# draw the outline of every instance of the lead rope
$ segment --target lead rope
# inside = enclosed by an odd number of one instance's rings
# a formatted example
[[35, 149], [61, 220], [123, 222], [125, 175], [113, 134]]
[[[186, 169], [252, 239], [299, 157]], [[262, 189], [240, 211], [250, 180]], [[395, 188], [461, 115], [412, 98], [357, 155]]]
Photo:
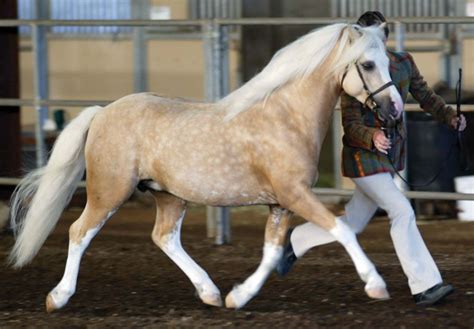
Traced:
[[[459, 69], [459, 78], [456, 87], [456, 96], [457, 112], [457, 116], [459, 119], [457, 129], [457, 142], [452, 144], [446, 157], [442, 165], [439, 169], [437, 173], [427, 182], [423, 184], [412, 184], [402, 177], [397, 170], [390, 155], [390, 151], [387, 151], [387, 158], [395, 173], [401, 180], [411, 188], [425, 187], [431, 184], [440, 176], [441, 172], [445, 169], [452, 154], [453, 149], [458, 145], [460, 152], [462, 158], [464, 149], [463, 145], [462, 132], [459, 131], [460, 120], [462, 112], [461, 111], [461, 95], [462, 73], [462, 69]], [[467, 170], [469, 167], [469, 158], [466, 157], [466, 162], [464, 166], [463, 165], [463, 170]], [[388, 135], [388, 131], [384, 128], [383, 130], [387, 138], [391, 139], [392, 136]]]
[[463, 138], [463, 132], [459, 131], [461, 114], [462, 114], [461, 109], [461, 102], [462, 80], [462, 70], [463, 69], [459, 68], [459, 77], [458, 81], [456, 85], [456, 105], [457, 115], [459, 119], [457, 129], [457, 141], [459, 146], [460, 156], [460, 164], [463, 171], [469, 170], [471, 166], [470, 161], [469, 154], [464, 151], [469, 149], [466, 144], [467, 140]]

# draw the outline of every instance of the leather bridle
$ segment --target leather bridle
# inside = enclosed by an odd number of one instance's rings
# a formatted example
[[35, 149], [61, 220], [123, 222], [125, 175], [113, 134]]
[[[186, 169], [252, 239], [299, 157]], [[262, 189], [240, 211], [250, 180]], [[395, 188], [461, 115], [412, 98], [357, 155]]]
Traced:
[[[386, 83], [377, 89], [375, 91], [371, 92], [364, 78], [359, 65], [356, 61], [355, 65], [360, 79], [361, 79], [363, 86], [364, 89], [367, 94], [367, 98], [365, 100], [363, 104], [364, 106], [365, 107], [369, 109], [373, 112], [378, 114], [376, 110], [380, 107], [379, 106], [376, 101], [375, 102], [374, 96], [386, 89], [394, 85], [393, 81], [390, 81]], [[342, 87], [349, 70], [346, 68], [341, 80], [341, 87]]]

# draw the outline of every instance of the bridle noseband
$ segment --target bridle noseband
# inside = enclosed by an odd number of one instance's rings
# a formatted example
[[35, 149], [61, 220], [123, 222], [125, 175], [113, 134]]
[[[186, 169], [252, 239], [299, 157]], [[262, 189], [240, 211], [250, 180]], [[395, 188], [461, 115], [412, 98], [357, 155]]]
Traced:
[[[379, 106], [376, 101], [375, 102], [374, 96], [386, 89], [394, 85], [393, 81], [390, 81], [386, 83], [377, 89], [375, 91], [371, 92], [367, 85], [367, 84], [362, 74], [359, 64], [356, 61], [355, 65], [359, 76], [363, 84], [363, 87], [368, 96], [367, 97], [363, 104], [365, 108], [369, 108], [372, 112], [379, 114], [377, 110]], [[341, 87], [342, 87], [349, 70], [347, 67], [341, 79]]]

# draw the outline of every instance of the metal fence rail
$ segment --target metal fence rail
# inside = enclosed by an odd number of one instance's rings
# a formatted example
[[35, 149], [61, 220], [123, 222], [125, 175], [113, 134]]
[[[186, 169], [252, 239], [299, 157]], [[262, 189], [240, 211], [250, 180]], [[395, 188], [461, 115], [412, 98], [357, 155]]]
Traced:
[[[358, 17], [332, 18], [303, 18], [242, 18], [232, 19], [224, 18], [180, 20], [182, 19], [159, 20], [138, 19], [126, 20], [105, 20], [101, 19], [93, 20], [59, 20], [33, 19], [29, 20], [11, 19], [0, 20], [0, 27], [10, 27], [26, 25], [57, 26], [202, 26], [203, 24], [212, 22], [218, 25], [227, 26], [234, 25], [247, 26], [251, 25], [255, 26], [260, 25], [324, 25], [338, 23], [346, 23], [356, 21]], [[451, 17], [449, 16], [441, 16], [439, 17], [392, 17], [388, 23], [391, 24], [399, 23], [404, 24], [416, 23], [423, 24], [474, 24], [474, 17], [468, 16]]]
[[[474, 194], [463, 193], [441, 192], [415, 191], [404, 191], [405, 196], [411, 199], [428, 200], [474, 200]], [[351, 189], [318, 188], [311, 188], [315, 193], [319, 195], [332, 196], [336, 196], [351, 197], [355, 191]], [[0, 185], [10, 186], [14, 186], [18, 185], [21, 179], [15, 178], [0, 177]], [[78, 188], [85, 188], [86, 186], [85, 181], [81, 181], [78, 185]]]
[[[3, 98], [2, 98], [0, 98], [0, 106], [34, 106], [38, 105], [51, 107], [54, 106], [81, 107], [85, 107], [97, 105], [101, 106], [105, 106], [115, 101], [116, 100], [82, 100], [60, 99], [42, 99], [38, 100], [32, 99]], [[422, 112], [423, 110], [416, 104], [405, 104], [404, 111], [409, 112]], [[474, 112], [474, 104], [462, 104], [462, 112]], [[337, 110], [341, 110], [338, 104], [334, 109]], [[446, 104], [452, 107], [456, 107], [456, 104]]]

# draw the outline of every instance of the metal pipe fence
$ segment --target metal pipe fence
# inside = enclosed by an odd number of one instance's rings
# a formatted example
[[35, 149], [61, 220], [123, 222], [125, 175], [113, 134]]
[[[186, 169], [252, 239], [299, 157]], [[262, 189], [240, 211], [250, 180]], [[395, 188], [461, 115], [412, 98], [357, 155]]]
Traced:
[[[474, 194], [463, 193], [441, 192], [415, 191], [406, 191], [402, 192], [410, 199], [427, 200], [450, 200], [454, 201], [459, 200], [470, 200], [474, 201]], [[320, 188], [311, 188], [315, 193], [319, 195], [330, 196], [334, 196], [351, 197], [355, 191], [351, 189]], [[19, 178], [0, 177], [0, 185], [9, 186], [17, 186], [21, 179]], [[85, 180], [78, 183], [78, 188], [85, 188], [86, 186]]]
[[[32, 99], [3, 98], [0, 98], [0, 106], [33, 106], [37, 105], [53, 107], [54, 106], [79, 107], [84, 107], [96, 105], [105, 106], [111, 103], [116, 100], [83, 100], [61, 99], [42, 99], [38, 100]], [[423, 112], [417, 104], [406, 103], [403, 111], [410, 112]], [[474, 104], [462, 104], [462, 112], [474, 112]], [[340, 106], [338, 104], [333, 110], [340, 111]], [[446, 104], [452, 107], [456, 107], [456, 104]]]
[[[286, 25], [325, 25], [337, 23], [347, 23], [356, 21], [358, 17], [332, 18], [328, 17], [320, 18], [311, 18], [307, 17], [295, 18], [268, 18], [238, 18], [234, 19], [226, 18], [202, 19], [186, 19], [153, 20], [145, 19], [117, 20], [105, 20], [101, 19], [87, 20], [59, 20], [37, 19], [8, 19], [0, 20], [0, 27], [10, 27], [26, 25], [55, 26], [193, 26], [198, 27], [210, 22], [221, 26], [228, 26], [237, 25], [242, 26], [277, 25], [281, 26]], [[441, 16], [439, 17], [392, 17], [388, 23], [391, 24], [399, 23], [404, 24], [414, 23], [423, 24], [474, 24], [474, 17], [468, 16], [450, 17], [452, 16]]]
[[[165, 20], [132, 19], [128, 20], [55, 20], [41, 19], [15, 20], [9, 19], [0, 21], [0, 27], [30, 26], [38, 35], [32, 38], [35, 63], [33, 67], [35, 79], [35, 99], [0, 99], [0, 105], [7, 106], [34, 106], [38, 112], [38, 121], [36, 127], [36, 138], [38, 165], [45, 163], [44, 142], [44, 136], [41, 119], [44, 115], [44, 108], [51, 106], [76, 106], [105, 105], [111, 102], [103, 100], [53, 100], [46, 97], [41, 85], [48, 78], [43, 69], [47, 60], [45, 46], [44, 32], [41, 28], [57, 26], [85, 26], [152, 27], [156, 28], [165, 27], [184, 27], [195, 28], [199, 31], [204, 42], [205, 60], [205, 80], [206, 96], [209, 101], [215, 100], [225, 95], [228, 91], [228, 50], [229, 32], [227, 27], [258, 26], [269, 26], [309, 25], [318, 26], [337, 23], [345, 23], [357, 21], [355, 17], [335, 18], [222, 18], [177, 20], [173, 19]], [[474, 17], [446, 17], [393, 17], [389, 23], [395, 25], [395, 37], [397, 50], [403, 50], [405, 41], [405, 24], [474, 24]], [[474, 194], [431, 192], [423, 192], [405, 192], [407, 197], [415, 199], [474, 200]], [[223, 209], [219, 209], [217, 215], [217, 226], [216, 243], [220, 244], [230, 240], [229, 216]], [[336, 185], [336, 189], [313, 189], [317, 194], [343, 196], [350, 196], [354, 191], [341, 189], [339, 180]], [[0, 178], [0, 185], [16, 185], [19, 180], [10, 178]], [[339, 169], [340, 155], [334, 155], [336, 173]], [[334, 150], [338, 150], [340, 146], [340, 138], [335, 138]], [[417, 106], [407, 104], [406, 111], [418, 110]], [[474, 106], [463, 106], [463, 111], [474, 111]], [[333, 128], [341, 124], [334, 121]]]

